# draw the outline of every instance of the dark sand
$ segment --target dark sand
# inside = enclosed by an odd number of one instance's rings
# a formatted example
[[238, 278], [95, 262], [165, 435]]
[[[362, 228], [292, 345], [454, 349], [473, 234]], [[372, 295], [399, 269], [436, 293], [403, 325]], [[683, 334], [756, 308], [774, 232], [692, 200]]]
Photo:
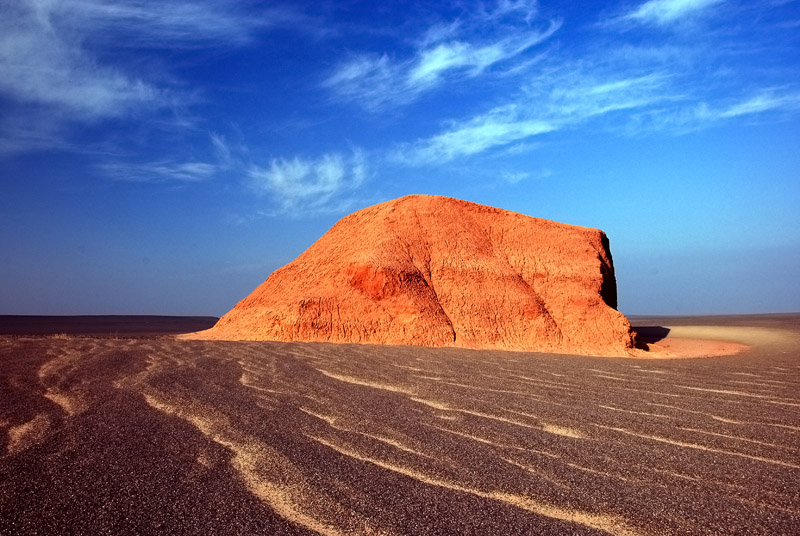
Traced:
[[800, 315], [767, 315], [750, 317], [633, 318], [656, 344], [666, 344], [675, 336], [747, 343], [751, 348], [733, 356], [698, 359], [626, 359], [440, 349], [319, 344], [180, 341], [169, 337], [133, 338], [82, 337], [0, 336], [0, 534], [688, 534], [800, 534]]

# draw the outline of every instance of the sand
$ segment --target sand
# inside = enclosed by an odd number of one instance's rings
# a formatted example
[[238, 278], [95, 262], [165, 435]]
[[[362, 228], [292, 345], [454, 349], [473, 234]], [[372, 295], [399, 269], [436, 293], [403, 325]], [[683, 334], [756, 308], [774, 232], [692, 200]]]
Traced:
[[[311, 343], [181, 341], [165, 335], [166, 326], [131, 337], [0, 335], [0, 534], [114, 533], [251, 534], [795, 534], [800, 532], [800, 497], [796, 492], [800, 463], [800, 314], [742, 317], [632, 318], [655, 351], [644, 357], [609, 358], [511, 352]], [[739, 353], [692, 359], [722, 345]]]

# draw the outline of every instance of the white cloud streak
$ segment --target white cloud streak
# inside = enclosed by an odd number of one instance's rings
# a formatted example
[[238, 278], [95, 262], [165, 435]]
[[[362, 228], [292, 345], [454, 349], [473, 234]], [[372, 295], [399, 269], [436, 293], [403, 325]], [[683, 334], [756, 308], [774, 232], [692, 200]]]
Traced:
[[358, 188], [367, 178], [368, 170], [366, 157], [362, 151], [356, 150], [348, 156], [337, 153], [330, 153], [316, 159], [296, 157], [292, 159], [275, 158], [266, 167], [252, 166], [246, 173], [255, 190], [272, 198], [284, 213], [299, 211], [318, 211], [323, 210], [338, 198]]
[[393, 161], [409, 165], [423, 165], [445, 163], [460, 157], [473, 155], [498, 148], [509, 149], [527, 145], [528, 139], [616, 112], [642, 107], [665, 98], [661, 90], [666, 80], [665, 76], [659, 74], [597, 82], [579, 68], [536, 78], [522, 95], [509, 104], [495, 108], [484, 114], [463, 122], [453, 123], [443, 132], [396, 149], [390, 156]]
[[223, 135], [213, 132], [209, 133], [209, 137], [218, 160], [225, 165], [231, 164], [233, 160], [232, 152], [230, 147]]
[[165, 160], [155, 162], [139, 163], [106, 162], [97, 167], [109, 180], [128, 182], [154, 183], [175, 182], [189, 183], [206, 181], [211, 179], [219, 172], [219, 166], [212, 163], [196, 161], [181, 162]]
[[143, 106], [158, 106], [168, 104], [169, 93], [118, 65], [103, 64], [97, 53], [107, 46], [120, 47], [143, 46], [174, 47], [227, 44], [236, 45], [249, 38], [255, 29], [265, 24], [265, 20], [238, 14], [230, 2], [202, 2], [182, 1], [165, 3], [148, 0], [129, 1], [67, 0], [56, 2], [45, 0], [22, 0], [4, 4], [0, 9], [0, 93], [18, 102], [48, 106], [83, 120], [120, 116]]
[[763, 92], [732, 105], [717, 114], [719, 118], [726, 119], [768, 112], [781, 111], [795, 111], [800, 110], [800, 93], [789, 93], [781, 95], [777, 95], [773, 92]]
[[649, 0], [624, 17], [625, 19], [648, 23], [652, 23], [662, 25], [670, 24], [690, 16], [695, 15], [715, 5], [720, 3], [725, 0]]
[[[478, 10], [472, 20], [434, 25], [424, 33], [409, 58], [399, 61], [386, 55], [358, 55], [339, 65], [323, 84], [341, 98], [354, 101], [374, 112], [382, 111], [387, 107], [408, 104], [447, 81], [474, 78], [501, 64], [510, 71], [518, 66], [520, 57], [527, 51], [551, 37], [560, 27], [561, 21], [551, 21], [537, 29], [530, 27], [530, 20], [536, 13], [536, 3], [521, 1], [516, 2], [502, 1], [490, 12]], [[485, 34], [495, 34], [493, 38], [474, 39], [473, 25], [479, 25]]]
[[391, 160], [408, 165], [420, 165], [446, 163], [456, 158], [480, 153], [492, 148], [505, 145], [554, 130], [554, 126], [544, 121], [524, 118], [518, 108], [512, 105], [494, 110], [465, 122], [453, 125], [450, 129], [434, 136], [400, 148], [391, 155]]
[[176, 158], [142, 162], [124, 158], [119, 155], [112, 156], [105, 155], [100, 163], [96, 166], [104, 178], [115, 181], [149, 183], [188, 183], [203, 182], [215, 179], [224, 172], [236, 169], [240, 170], [243, 165], [228, 143], [222, 135], [214, 132], [208, 132], [208, 139], [212, 158], [200, 158], [192, 157], [181, 159]]
[[66, 35], [53, 20], [52, 5], [38, 2], [23, 2], [4, 7], [0, 15], [0, 73], [0, 93], [17, 102], [49, 106], [65, 113], [89, 119], [121, 115], [133, 105], [157, 100], [159, 93], [157, 89], [112, 67], [98, 65], [91, 55], [85, 54], [76, 38]]
[[552, 176], [553, 172], [549, 169], [543, 169], [535, 173], [528, 171], [514, 171], [506, 170], [501, 173], [501, 178], [509, 184], [514, 185], [518, 184], [524, 181], [535, 180], [541, 180]]
[[800, 93], [796, 90], [785, 90], [781, 92], [774, 90], [760, 92], [724, 103], [715, 103], [701, 102], [679, 106], [651, 109], [632, 117], [627, 129], [632, 133], [660, 131], [671, 131], [679, 134], [722, 124], [728, 121], [760, 118], [770, 114], [775, 118], [800, 112]]
[[[5, 101], [4, 125], [0, 125], [0, 154], [48, 148], [47, 140], [39, 134], [43, 132], [66, 134], [70, 125], [94, 124], [105, 119], [130, 118], [135, 114], [150, 113], [179, 107], [190, 98], [167, 81], [154, 78], [153, 72], [143, 73], [137, 63], [121, 60], [125, 55], [115, 54], [119, 49], [132, 48], [145, 51], [149, 48], [176, 49], [239, 46], [248, 42], [262, 29], [277, 25], [299, 24], [301, 18], [289, 10], [267, 9], [257, 13], [246, 13], [235, 0], [177, 0], [173, 2], [146, 0], [16, 0], [0, 3], [0, 98]], [[63, 139], [51, 138], [49, 147], [64, 147], [70, 145]], [[27, 132], [8, 124], [22, 124], [22, 118], [28, 122]]]
[[[169, 2], [162, 2], [151, 0], [111, 0], [107, 1], [91, 0], [62, 0], [57, 6], [49, 7], [66, 26], [84, 30], [95, 38], [124, 47], [158, 47], [183, 48], [221, 44], [227, 46], [244, 44], [252, 39], [256, 31], [264, 28], [293, 22], [298, 16], [289, 11], [277, 9], [266, 10], [256, 15], [243, 13], [235, 1], [213, 0], [202, 2], [194, 0], [180, 0]], [[34, 0], [42, 5], [44, 0]]]

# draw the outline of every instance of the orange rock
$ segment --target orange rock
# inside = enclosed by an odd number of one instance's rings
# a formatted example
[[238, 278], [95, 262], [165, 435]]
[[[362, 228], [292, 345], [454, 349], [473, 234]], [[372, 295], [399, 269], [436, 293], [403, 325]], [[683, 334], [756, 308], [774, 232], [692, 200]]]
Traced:
[[274, 272], [265, 282], [218, 321], [214, 328], [188, 336], [205, 339], [301, 341], [436, 346], [558, 352], [623, 356], [633, 344], [629, 321], [616, 310], [616, 283], [607, 237], [601, 230], [567, 225], [447, 197], [412, 195], [369, 207], [343, 218], [294, 261]]

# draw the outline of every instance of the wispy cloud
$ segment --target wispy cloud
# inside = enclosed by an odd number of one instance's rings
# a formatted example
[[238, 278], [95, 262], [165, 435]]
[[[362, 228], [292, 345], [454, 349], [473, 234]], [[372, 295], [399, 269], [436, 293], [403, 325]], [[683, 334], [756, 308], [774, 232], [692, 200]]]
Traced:
[[367, 159], [362, 150], [354, 150], [352, 154], [330, 153], [315, 159], [296, 157], [291, 159], [275, 158], [265, 167], [252, 165], [246, 174], [257, 192], [268, 196], [275, 202], [282, 212], [288, 213], [298, 211], [324, 211], [341, 202], [343, 196], [353, 192], [366, 180], [368, 173]]
[[185, 183], [206, 181], [214, 177], [219, 172], [219, 165], [207, 162], [195, 161], [183, 162], [165, 160], [156, 162], [138, 163], [128, 163], [117, 161], [101, 163], [97, 166], [103, 175], [111, 180], [129, 182], [155, 183], [174, 182], [180, 182]]
[[514, 105], [495, 109], [462, 123], [456, 123], [444, 132], [412, 144], [405, 145], [394, 151], [390, 157], [394, 161], [410, 165], [419, 165], [445, 163], [456, 158], [480, 153], [488, 149], [513, 143], [541, 133], [553, 131], [556, 127], [543, 120], [524, 118], [518, 107]]
[[[66, 132], [65, 125], [93, 124], [106, 119], [130, 118], [134, 114], [169, 109], [188, 99], [165, 75], [159, 80], [141, 69], [138, 61], [123, 61], [126, 55], [112, 53], [121, 49], [224, 47], [239, 46], [251, 40], [258, 31], [275, 25], [296, 23], [296, 16], [289, 10], [269, 9], [254, 13], [239, 9], [240, 3], [223, 0], [181, 0], [166, 3], [153, 0], [19, 0], [0, 3], [0, 96], [7, 104], [4, 123], [14, 123], [16, 117], [24, 117], [29, 121], [28, 135], [14, 136], [7, 126], [0, 127], [0, 152], [44, 148], [36, 132]], [[63, 140], [52, 139], [53, 145], [64, 146]], [[27, 146], [21, 140], [31, 139]]]
[[523, 171], [514, 171], [506, 170], [501, 173], [501, 178], [506, 182], [512, 185], [518, 184], [524, 181], [533, 180], [540, 180], [552, 176], [553, 172], [549, 169], [543, 169], [537, 172]]
[[407, 104], [426, 92], [433, 90], [447, 81], [476, 77], [501, 64], [507, 70], [512, 70], [525, 60], [521, 59], [525, 52], [546, 40], [556, 32], [562, 23], [557, 20], [548, 21], [533, 28], [530, 21], [536, 13], [536, 3], [520, 1], [516, 2], [502, 1], [492, 10], [479, 9], [475, 11], [470, 19], [434, 25], [422, 32], [410, 54], [405, 59], [396, 59], [387, 55], [357, 55], [339, 65], [323, 84], [343, 99], [356, 101], [371, 111], [380, 111], [387, 106]]
[[56, 109], [61, 113], [90, 120], [121, 115], [134, 106], [154, 102], [162, 94], [154, 86], [110, 66], [99, 65], [92, 55], [85, 52], [74, 38], [63, 35], [47, 9], [23, 3], [5, 9], [0, 18], [0, 71], [4, 74], [0, 79], [0, 93], [13, 102], [47, 106]]
[[167, 4], [150, 0], [131, 1], [69, 0], [54, 2], [43, 0], [22, 0], [4, 4], [0, 11], [0, 93], [15, 101], [50, 106], [79, 118], [90, 119], [119, 116], [144, 105], [167, 104], [168, 92], [152, 81], [145, 80], [118, 64], [106, 64], [99, 57], [104, 47], [139, 47], [146, 46], [169, 47], [230, 44], [236, 45], [251, 37], [255, 29], [267, 24], [267, 20], [238, 13], [231, 3], [178, 1]]
[[491, 9], [487, 9], [485, 4], [479, 4], [477, 8], [477, 19], [485, 21], [489, 21], [501, 19], [510, 15], [516, 16], [520, 16], [524, 21], [529, 23], [538, 14], [538, 2], [529, 0], [499, 0], [495, 6]]
[[582, 70], [577, 68], [548, 76], [540, 76], [509, 104], [495, 108], [486, 113], [465, 121], [452, 123], [441, 133], [398, 148], [390, 155], [393, 161], [411, 165], [446, 163], [456, 158], [473, 155], [497, 148], [507, 150], [527, 146], [530, 138], [572, 126], [610, 113], [642, 107], [664, 98], [662, 89], [666, 76], [658, 74], [596, 82]]
[[240, 156], [233, 151], [223, 135], [215, 132], [208, 132], [209, 147], [199, 158], [195, 155], [187, 158], [165, 158], [157, 160], [143, 160], [119, 154], [103, 155], [95, 166], [103, 178], [115, 181], [149, 183], [191, 183], [208, 181], [219, 177], [223, 172], [242, 169], [244, 165]]
[[68, 150], [73, 148], [67, 141], [59, 121], [36, 121], [36, 114], [7, 113], [0, 120], [0, 156], [8, 156], [20, 154], [33, 150], [58, 149]]
[[800, 92], [795, 91], [787, 93], [779, 94], [773, 91], [765, 91], [729, 106], [718, 113], [719, 118], [725, 119], [768, 112], [779, 111], [790, 111], [792, 112], [800, 110]]
[[696, 15], [709, 8], [724, 1], [725, 0], [649, 0], [641, 5], [637, 8], [623, 17], [624, 19], [633, 20], [645, 23], [652, 23], [661, 25], [670, 24], [690, 16]]
[[719, 103], [710, 103], [706, 101], [691, 103], [678, 103], [674, 106], [654, 108], [632, 116], [625, 128], [632, 133], [663, 131], [674, 132], [678, 134], [719, 125], [729, 121], [763, 118], [772, 116], [778, 118], [800, 113], [800, 91], [795, 90], [765, 90], [749, 95]]
[[[108, 1], [92, 0], [63, 0], [58, 4], [48, 7], [51, 17], [56, 15], [63, 26], [79, 29], [93, 39], [112, 44], [117, 47], [158, 47], [183, 48], [240, 45], [250, 42], [258, 31], [275, 26], [298, 25], [304, 19], [301, 15], [286, 8], [267, 8], [254, 12], [245, 10], [242, 2], [219, 0], [198, 1], [194, 0], [179, 0], [167, 3], [151, 0]], [[43, 0], [33, 0], [40, 4], [44, 4]]]
[[224, 136], [215, 132], [210, 132], [209, 137], [215, 154], [218, 160], [225, 165], [230, 165], [233, 161], [232, 151], [227, 141]]
[[538, 100], [537, 104], [527, 107], [534, 113], [543, 114], [559, 125], [583, 121], [613, 112], [638, 108], [667, 98], [668, 94], [663, 91], [669, 78], [666, 73], [655, 73], [639, 76], [624, 77], [624, 73], [593, 73], [583, 65], [574, 70], [567, 70], [550, 77], [542, 83], [538, 80], [532, 83], [527, 93]]

